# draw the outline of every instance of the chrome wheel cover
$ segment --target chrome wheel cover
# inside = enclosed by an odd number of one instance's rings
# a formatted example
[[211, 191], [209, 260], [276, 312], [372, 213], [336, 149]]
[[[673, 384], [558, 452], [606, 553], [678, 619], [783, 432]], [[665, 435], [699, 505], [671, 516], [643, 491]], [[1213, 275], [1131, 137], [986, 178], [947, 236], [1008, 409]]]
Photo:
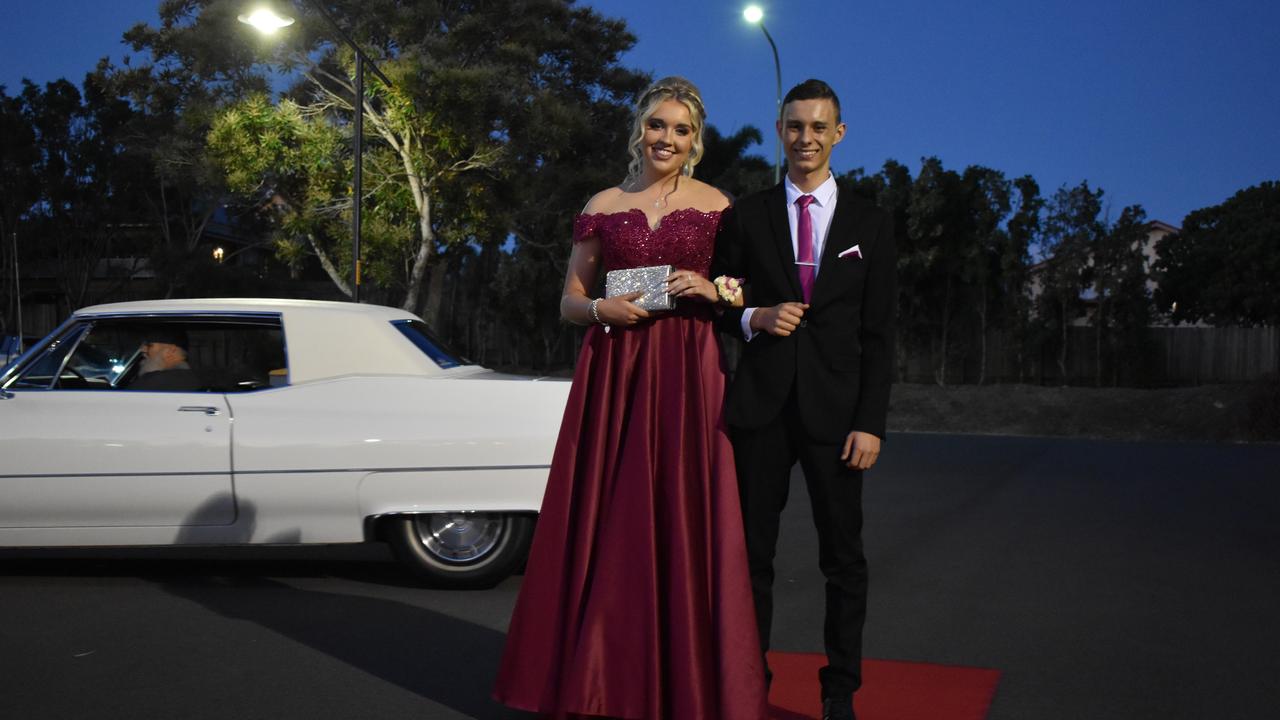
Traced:
[[442, 513], [415, 516], [414, 521], [418, 535], [426, 550], [434, 557], [443, 562], [453, 564], [474, 564], [490, 555], [503, 539], [506, 524], [502, 515], [478, 512], [474, 513]]

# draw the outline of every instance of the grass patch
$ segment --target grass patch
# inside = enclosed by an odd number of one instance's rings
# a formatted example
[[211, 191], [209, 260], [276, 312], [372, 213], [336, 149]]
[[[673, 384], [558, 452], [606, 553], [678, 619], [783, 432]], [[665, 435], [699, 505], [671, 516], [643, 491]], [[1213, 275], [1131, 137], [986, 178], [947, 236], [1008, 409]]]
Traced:
[[893, 387], [888, 423], [890, 432], [931, 432], [1083, 437], [1128, 440], [1156, 440], [1202, 442], [1239, 442], [1280, 439], [1259, 434], [1258, 403], [1274, 402], [1275, 395], [1266, 395], [1261, 401], [1259, 385], [1222, 385], [1153, 389], [1115, 388], [1043, 387], [1031, 385], [1002, 385], [941, 387], [921, 384], [898, 384]]

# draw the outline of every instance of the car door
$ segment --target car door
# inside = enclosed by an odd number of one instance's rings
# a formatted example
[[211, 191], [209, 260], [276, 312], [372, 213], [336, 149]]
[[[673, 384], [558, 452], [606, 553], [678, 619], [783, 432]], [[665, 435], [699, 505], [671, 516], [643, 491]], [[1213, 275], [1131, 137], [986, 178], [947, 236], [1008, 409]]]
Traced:
[[236, 515], [231, 472], [231, 420], [225, 395], [207, 391], [129, 391], [114, 382], [136, 362], [136, 328], [115, 323], [95, 324], [87, 321], [70, 325], [12, 376], [0, 394], [0, 528], [129, 527], [220, 525], [233, 523]]

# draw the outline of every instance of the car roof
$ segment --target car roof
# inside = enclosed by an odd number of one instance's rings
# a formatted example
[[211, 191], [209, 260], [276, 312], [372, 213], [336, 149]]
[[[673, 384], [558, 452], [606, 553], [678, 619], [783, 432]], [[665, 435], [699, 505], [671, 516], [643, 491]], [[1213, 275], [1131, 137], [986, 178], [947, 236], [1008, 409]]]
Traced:
[[296, 311], [301, 312], [352, 313], [382, 317], [412, 318], [416, 316], [403, 310], [378, 305], [348, 302], [279, 298], [195, 298], [191, 299], [166, 299], [131, 301], [88, 306], [76, 311], [76, 315], [151, 312], [219, 312], [275, 312]]
[[347, 375], [387, 374], [436, 375], [445, 372], [390, 324], [396, 320], [418, 320], [416, 315], [401, 309], [359, 303], [310, 300], [254, 298], [200, 298], [133, 301], [89, 306], [76, 311], [75, 316], [81, 318], [127, 315], [212, 314], [279, 314], [284, 321], [286, 349], [288, 353], [290, 384], [296, 384]]

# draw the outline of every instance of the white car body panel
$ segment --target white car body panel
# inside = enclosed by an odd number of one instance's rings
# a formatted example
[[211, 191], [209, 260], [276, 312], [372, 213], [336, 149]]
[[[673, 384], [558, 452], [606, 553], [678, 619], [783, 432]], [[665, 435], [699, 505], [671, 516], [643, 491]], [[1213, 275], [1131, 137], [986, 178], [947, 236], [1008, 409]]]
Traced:
[[[235, 520], [231, 476], [230, 421], [222, 395], [203, 393], [106, 393], [91, 391], [64, 391], [18, 390], [0, 408], [0, 438], [22, 450], [4, 454], [0, 483], [0, 528], [27, 527], [75, 527], [225, 525]], [[182, 408], [212, 407], [219, 414], [212, 415]]]
[[[403, 512], [538, 511], [569, 384], [560, 380], [512, 380], [475, 366], [441, 368], [390, 323], [417, 318], [401, 310], [368, 305], [292, 300], [210, 299], [153, 301], [95, 306], [78, 311], [72, 318], [189, 315], [278, 315], [283, 323], [288, 385], [245, 392], [170, 393], [121, 390], [13, 390], [0, 403], [0, 546], [58, 546], [358, 542], [366, 539], [369, 519]], [[218, 415], [179, 411], [179, 407], [217, 407]]]
[[562, 383], [509, 382], [392, 377], [347, 377], [229, 397], [236, 423], [234, 461], [237, 473], [355, 469], [374, 470], [464, 468], [477, 465], [505, 467], [549, 464], [546, 443], [549, 425], [558, 425], [563, 408]]

